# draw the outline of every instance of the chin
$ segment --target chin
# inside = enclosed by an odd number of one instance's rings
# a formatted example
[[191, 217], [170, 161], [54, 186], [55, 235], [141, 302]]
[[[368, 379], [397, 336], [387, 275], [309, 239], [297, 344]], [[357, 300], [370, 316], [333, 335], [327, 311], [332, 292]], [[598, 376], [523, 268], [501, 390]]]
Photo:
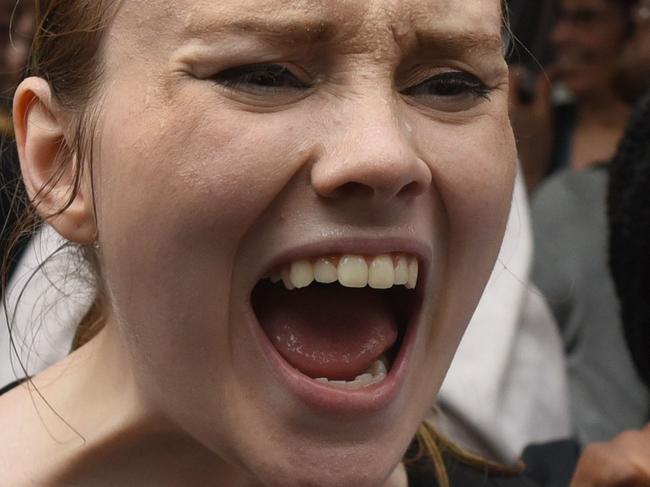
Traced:
[[256, 476], [265, 487], [378, 487], [383, 485], [401, 461], [403, 454], [400, 450], [393, 450], [396, 445], [384, 446], [365, 448], [356, 447], [350, 448], [341, 448], [337, 451], [325, 450], [316, 447], [310, 451], [298, 450], [289, 452], [286, 462], [282, 467], [275, 465], [260, 466]]

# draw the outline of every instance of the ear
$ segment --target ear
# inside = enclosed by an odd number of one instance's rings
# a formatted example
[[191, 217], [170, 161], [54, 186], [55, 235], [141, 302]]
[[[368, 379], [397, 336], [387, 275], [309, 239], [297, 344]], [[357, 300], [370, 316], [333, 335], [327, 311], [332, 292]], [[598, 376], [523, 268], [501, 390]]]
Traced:
[[81, 244], [89, 244], [94, 242], [96, 233], [92, 195], [87, 184], [81, 180], [76, 192], [74, 187], [75, 177], [79, 170], [77, 156], [70, 148], [66, 139], [66, 125], [61, 111], [52, 96], [51, 90], [47, 82], [40, 78], [32, 77], [24, 80], [15, 91], [13, 113], [16, 141], [22, 175], [29, 197], [40, 216], [60, 234], [70, 241]]

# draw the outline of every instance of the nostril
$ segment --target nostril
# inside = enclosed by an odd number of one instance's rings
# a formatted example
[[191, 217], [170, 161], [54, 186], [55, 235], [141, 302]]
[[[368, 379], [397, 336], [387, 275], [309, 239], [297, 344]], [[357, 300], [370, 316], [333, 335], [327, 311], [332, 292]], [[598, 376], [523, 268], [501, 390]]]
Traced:
[[417, 196], [423, 192], [423, 188], [421, 184], [416, 181], [412, 181], [403, 187], [398, 193], [398, 197], [403, 198], [411, 198]]
[[[382, 194], [384, 191], [359, 182], [348, 182], [331, 191], [328, 196], [332, 198], [358, 198], [369, 199]], [[401, 199], [404, 198], [411, 198], [417, 196], [423, 192], [423, 187], [418, 181], [412, 181], [404, 186], [395, 194], [394, 189], [386, 188], [386, 193], [390, 193], [391, 197], [396, 196]]]
[[374, 189], [369, 186], [362, 183], [356, 182], [349, 182], [340, 186], [334, 191], [331, 194], [331, 196], [336, 198], [343, 197], [356, 197], [369, 198], [373, 196], [375, 192]]

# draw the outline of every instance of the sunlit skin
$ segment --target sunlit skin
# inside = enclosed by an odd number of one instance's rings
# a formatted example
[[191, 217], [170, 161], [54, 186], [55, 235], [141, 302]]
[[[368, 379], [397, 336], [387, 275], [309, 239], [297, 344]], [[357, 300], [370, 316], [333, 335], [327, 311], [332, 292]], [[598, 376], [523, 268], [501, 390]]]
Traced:
[[[307, 0], [288, 3], [278, 0], [125, 0], [106, 37], [104, 75], [97, 103], [99, 117], [94, 164], [94, 196], [87, 181], [72, 207], [51, 223], [66, 237], [87, 244], [97, 230], [103, 277], [110, 296], [110, 316], [104, 331], [90, 343], [34, 380], [48, 403], [86, 439], [85, 443], [24, 387], [0, 398], [0, 429], [5, 447], [0, 455], [0, 478], [45, 480], [84, 485], [381, 486], [405, 486], [406, 478], [397, 465], [434, 398], [495, 261], [510, 204], [516, 157], [507, 108], [508, 74], [502, 51], [500, 3], [496, 0]], [[347, 247], [375, 249], [408, 246], [420, 249], [426, 262], [419, 285], [426, 297], [417, 320], [417, 335], [395, 396], [379, 409], [334, 415], [302, 401], [263, 353], [249, 299], [252, 289], [271, 267], [298, 248]], [[44, 81], [32, 78], [22, 84], [16, 96], [15, 113], [23, 174], [32, 195], [52, 155], [53, 142], [64, 136], [68, 115], [57, 108]], [[259, 87], [243, 66], [277, 73], [277, 65], [286, 68], [276, 88]]]

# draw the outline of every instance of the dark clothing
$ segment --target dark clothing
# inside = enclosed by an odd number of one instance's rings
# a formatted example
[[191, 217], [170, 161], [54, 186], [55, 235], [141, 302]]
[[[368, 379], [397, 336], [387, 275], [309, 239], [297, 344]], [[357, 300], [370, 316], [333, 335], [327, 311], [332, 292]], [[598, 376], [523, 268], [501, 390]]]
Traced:
[[5, 393], [9, 391], [25, 381], [25, 379], [21, 379], [13, 382], [1, 388], [0, 389], [0, 396]]
[[[483, 469], [470, 466], [447, 454], [445, 457], [445, 463], [451, 487], [537, 487], [537, 484], [519, 475], [496, 474], [488, 473], [487, 469]], [[406, 467], [409, 487], [437, 487], [438, 483], [435, 478], [434, 470], [431, 460], [426, 457], [424, 457], [414, 463], [405, 463]]]
[[569, 485], [574, 472], [580, 454], [580, 450], [579, 446], [575, 440], [563, 440], [540, 444], [536, 444], [526, 447], [522, 455], [522, 459], [526, 467], [524, 474], [529, 478], [532, 479], [542, 487], [565, 487]]
[[630, 348], [636, 369], [644, 380], [646, 388], [650, 388], [650, 289], [650, 92], [638, 104], [611, 166], [608, 201], [608, 211], [610, 235], [609, 259], [616, 289], [621, 305], [622, 322], [628, 347]]
[[562, 104], [554, 107], [554, 115], [555, 137], [552, 155], [551, 163], [548, 170], [547, 176], [564, 169], [570, 166], [571, 160], [573, 140], [577, 118], [577, 110], [575, 104]]

